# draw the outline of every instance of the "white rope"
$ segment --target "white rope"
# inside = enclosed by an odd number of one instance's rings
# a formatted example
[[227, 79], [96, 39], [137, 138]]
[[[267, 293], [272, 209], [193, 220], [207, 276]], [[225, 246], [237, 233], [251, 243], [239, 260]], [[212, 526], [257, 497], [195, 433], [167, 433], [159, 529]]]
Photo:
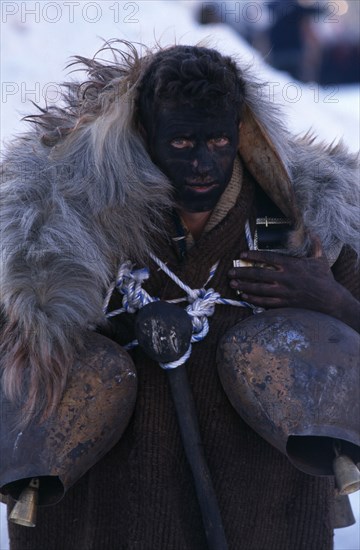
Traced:
[[190, 344], [188, 349], [184, 354], [184, 355], [177, 360], [172, 362], [164, 363], [159, 363], [160, 367], [164, 369], [165, 370], [170, 370], [182, 365], [190, 358], [192, 350], [192, 345]]
[[[214, 314], [216, 304], [232, 305], [238, 307], [248, 307], [256, 311], [255, 306], [246, 302], [223, 298], [213, 288], [205, 289], [206, 285], [211, 281], [219, 265], [219, 261], [211, 267], [208, 278], [201, 289], [193, 289], [187, 285], [172, 272], [165, 263], [154, 255], [150, 254], [153, 261], [186, 293], [185, 297], [167, 301], [171, 303], [176, 303], [187, 300], [190, 304], [185, 308], [192, 321], [193, 331], [189, 347], [183, 356], [173, 362], [159, 364], [163, 369], [172, 369], [185, 363], [191, 355], [192, 348], [191, 344], [203, 340], [208, 333], [209, 329], [208, 318]], [[132, 262], [125, 262], [120, 267], [116, 278], [116, 282], [111, 285], [106, 295], [103, 308], [107, 319], [125, 312], [134, 313], [149, 303], [159, 300], [150, 296], [142, 287], [142, 283], [149, 278], [149, 270], [145, 268], [134, 270]], [[123, 295], [122, 308], [107, 312], [112, 292], [115, 288]], [[248, 220], [245, 226], [246, 239], [250, 250], [254, 249], [254, 244]], [[137, 344], [136, 340], [125, 346], [129, 349]]]
[[[110, 318], [125, 312], [134, 313], [139, 309], [151, 302], [158, 300], [159, 299], [152, 298], [142, 287], [142, 283], [149, 278], [149, 270], [145, 268], [133, 270], [133, 264], [130, 262], [126, 262], [120, 265], [115, 284], [111, 285], [113, 290], [115, 288], [123, 295], [122, 308], [106, 313], [106, 317]], [[107, 310], [110, 298], [108, 300], [108, 292], [104, 304]]]
[[245, 227], [245, 234], [249, 250], [255, 250], [255, 243], [251, 233], [250, 225], [249, 220], [246, 220]]
[[[150, 253], [150, 256], [157, 265], [183, 290], [185, 291], [188, 296], [193, 298], [196, 299], [197, 295], [197, 291], [192, 289], [187, 285], [180, 280], [167, 266], [166, 264], [154, 255]], [[210, 268], [210, 273], [211, 273], [214, 267], [213, 265], [211, 269]], [[211, 275], [208, 280], [209, 281], [211, 277]]]

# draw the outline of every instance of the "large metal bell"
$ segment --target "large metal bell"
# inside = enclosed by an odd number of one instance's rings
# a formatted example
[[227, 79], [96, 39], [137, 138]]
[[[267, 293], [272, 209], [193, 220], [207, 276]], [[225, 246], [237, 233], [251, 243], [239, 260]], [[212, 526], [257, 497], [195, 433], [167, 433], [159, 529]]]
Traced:
[[258, 434], [286, 455], [295, 466], [304, 472], [315, 475], [334, 475], [333, 464], [335, 458], [334, 439], [341, 448], [338, 454], [347, 456], [354, 465], [360, 461], [360, 387], [359, 364], [360, 336], [353, 329], [332, 317], [312, 311], [296, 309], [277, 309], [255, 315], [238, 324], [225, 334], [220, 344], [218, 352], [218, 370], [224, 389], [237, 412]]
[[[95, 333], [89, 333], [89, 339], [82, 356], [72, 367], [65, 392], [57, 411], [44, 422], [34, 421], [22, 430], [15, 428], [22, 410], [9, 403], [1, 393], [0, 452], [0, 492], [20, 501], [13, 511], [13, 521], [26, 525], [33, 525], [36, 500], [40, 506], [54, 504], [60, 500], [68, 489], [91, 467], [105, 455], [119, 440], [127, 425], [134, 408], [137, 389], [137, 378], [135, 368], [129, 354], [117, 344], [105, 337]], [[34, 480], [38, 480], [37, 495], [34, 486]]]

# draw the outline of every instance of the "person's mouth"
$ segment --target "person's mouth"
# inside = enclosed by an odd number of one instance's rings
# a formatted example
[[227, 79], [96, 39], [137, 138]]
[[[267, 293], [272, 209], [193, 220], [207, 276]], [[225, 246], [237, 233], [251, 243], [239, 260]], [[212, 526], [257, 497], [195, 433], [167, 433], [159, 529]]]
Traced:
[[217, 186], [217, 184], [213, 179], [209, 177], [210, 178], [199, 179], [195, 178], [189, 179], [186, 180], [186, 186], [192, 190], [200, 193], [204, 193]]

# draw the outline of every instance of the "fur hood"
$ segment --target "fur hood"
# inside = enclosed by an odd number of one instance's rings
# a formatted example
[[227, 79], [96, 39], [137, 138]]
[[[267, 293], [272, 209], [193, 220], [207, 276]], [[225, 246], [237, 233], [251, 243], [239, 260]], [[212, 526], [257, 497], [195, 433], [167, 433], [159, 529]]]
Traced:
[[[117, 43], [107, 45], [114, 57], [112, 62], [77, 57], [75, 63], [83, 64], [88, 76], [87, 82], [65, 84], [64, 107], [49, 107], [29, 119], [33, 127], [9, 146], [4, 156], [1, 184], [1, 305], [4, 322], [1, 347], [2, 385], [7, 396], [14, 400], [27, 392], [28, 400], [24, 409], [30, 417], [39, 412], [54, 410], [66, 385], [67, 369], [81, 347], [85, 332], [103, 322], [102, 306], [104, 294], [120, 262], [129, 258], [146, 264], [151, 242], [148, 236], [161, 229], [162, 213], [171, 206], [170, 183], [158, 168], [151, 162], [134, 117], [137, 86], [153, 55], [150, 51], [141, 59], [132, 45], [121, 43], [123, 51], [116, 49]], [[358, 250], [357, 158], [348, 154], [342, 145], [331, 148], [315, 143], [311, 136], [295, 139], [280, 122], [281, 112], [261, 92], [262, 88], [248, 70], [242, 70], [246, 92], [246, 106], [241, 130], [240, 155], [250, 171], [286, 215], [294, 219], [298, 230], [297, 252], [305, 254], [308, 245], [303, 236], [307, 230], [318, 233], [326, 252], [340, 248], [345, 243]]]

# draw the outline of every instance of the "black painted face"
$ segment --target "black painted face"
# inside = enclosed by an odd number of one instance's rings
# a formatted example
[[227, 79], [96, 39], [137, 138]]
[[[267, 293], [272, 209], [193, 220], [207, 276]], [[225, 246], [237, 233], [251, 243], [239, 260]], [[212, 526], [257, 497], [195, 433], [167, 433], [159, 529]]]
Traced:
[[153, 160], [168, 177], [174, 185], [177, 204], [180, 209], [189, 212], [207, 212], [213, 209], [230, 180], [238, 146], [238, 125], [236, 113], [222, 112], [212, 115], [204, 111], [186, 106], [166, 108], [158, 112], [154, 125], [150, 147], [150, 152]]

